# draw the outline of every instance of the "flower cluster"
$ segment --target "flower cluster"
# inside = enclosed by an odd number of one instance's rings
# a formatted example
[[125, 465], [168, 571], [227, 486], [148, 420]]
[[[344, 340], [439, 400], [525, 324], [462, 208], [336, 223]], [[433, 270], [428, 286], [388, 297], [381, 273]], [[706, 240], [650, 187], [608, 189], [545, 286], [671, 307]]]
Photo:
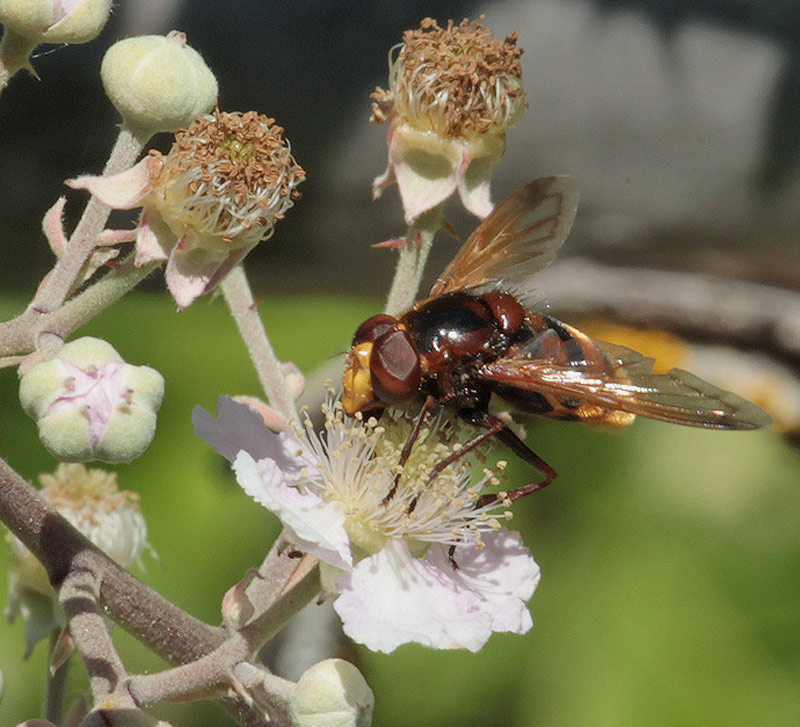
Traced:
[[244, 491], [279, 517], [297, 546], [327, 563], [327, 588], [337, 596], [334, 605], [348, 636], [374, 650], [388, 652], [406, 642], [416, 642], [435, 648], [463, 648], [478, 651], [494, 631], [526, 632], [533, 624], [525, 605], [539, 581], [539, 569], [517, 534], [504, 528], [499, 521], [509, 517], [503, 497], [480, 497], [484, 487], [500, 484], [495, 472], [486, 469], [476, 482], [470, 475], [473, 457], [466, 456], [431, 480], [433, 466], [460, 446], [457, 428], [444, 416], [424, 425], [408, 461], [402, 468], [398, 465], [400, 453], [414, 422], [408, 415], [394, 410], [380, 421], [345, 416], [339, 401], [324, 404], [324, 434], [318, 433], [307, 416], [303, 427], [274, 434], [249, 407], [224, 397], [219, 400], [217, 420], [198, 406], [193, 415], [196, 433], [230, 461]]

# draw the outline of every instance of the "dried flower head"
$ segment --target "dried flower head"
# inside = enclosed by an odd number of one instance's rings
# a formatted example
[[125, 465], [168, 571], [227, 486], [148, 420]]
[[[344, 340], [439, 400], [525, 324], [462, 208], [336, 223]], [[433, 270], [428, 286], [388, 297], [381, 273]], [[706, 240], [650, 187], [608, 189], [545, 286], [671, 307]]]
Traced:
[[272, 234], [276, 220], [281, 219], [300, 194], [296, 187], [305, 177], [304, 170], [294, 161], [288, 141], [283, 138], [283, 128], [275, 124], [275, 119], [251, 111], [244, 113], [226, 113], [216, 109], [214, 113], [195, 120], [188, 129], [178, 132], [175, 141], [166, 157], [155, 150], [150, 153], [157, 162], [150, 166], [150, 182], [153, 189], [153, 202], [177, 237], [190, 236], [197, 246], [217, 248], [220, 241], [238, 246], [267, 238]]
[[521, 81], [521, 64], [519, 59], [523, 51], [516, 47], [517, 33], [512, 34], [502, 41], [494, 37], [490, 30], [481, 25], [482, 17], [470, 23], [466, 18], [457, 26], [451, 20], [443, 30], [432, 18], [425, 18], [418, 29], [406, 31], [396, 57], [390, 67], [390, 93], [377, 89], [373, 96], [376, 107], [376, 121], [385, 116], [389, 109], [418, 129], [424, 131], [431, 130], [443, 136], [466, 137], [505, 130], [519, 119], [525, 108], [525, 99]]
[[168, 155], [153, 152], [127, 172], [107, 177], [84, 176], [67, 182], [74, 188], [83, 188], [114, 209], [127, 209], [142, 206], [143, 210], [136, 236], [136, 265], [167, 260], [166, 278], [169, 289], [179, 306], [183, 309], [200, 295], [209, 291], [260, 241], [271, 236], [276, 221], [281, 219], [299, 196], [297, 185], [305, 179], [305, 172], [295, 161], [282, 129], [273, 119], [255, 112], [227, 113], [217, 109], [214, 113], [198, 119], [178, 135]]
[[457, 189], [465, 207], [476, 216], [485, 217], [492, 208], [489, 191], [489, 180], [492, 169], [505, 151], [505, 131], [520, 118], [526, 107], [521, 81], [520, 49], [516, 47], [517, 35], [513, 34], [501, 42], [481, 25], [482, 17], [472, 23], [466, 19], [457, 25], [450, 21], [443, 29], [431, 18], [424, 19], [419, 28], [405, 32], [403, 43], [396, 47], [396, 57], [390, 58], [389, 91], [379, 88], [373, 93], [373, 120], [380, 123], [389, 122], [388, 136], [389, 167], [373, 184], [373, 195], [377, 198], [385, 187], [396, 181], [399, 187], [407, 222], [411, 223], [421, 214], [441, 203]]

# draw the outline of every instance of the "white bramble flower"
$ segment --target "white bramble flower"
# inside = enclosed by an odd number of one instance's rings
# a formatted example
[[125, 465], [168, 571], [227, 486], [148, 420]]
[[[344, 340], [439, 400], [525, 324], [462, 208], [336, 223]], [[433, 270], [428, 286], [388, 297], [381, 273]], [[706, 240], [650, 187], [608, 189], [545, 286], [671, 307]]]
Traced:
[[35, 364], [22, 375], [20, 385], [20, 399], [25, 412], [37, 422], [40, 439], [47, 450], [58, 460], [74, 462], [96, 460], [115, 463], [132, 461], [146, 450], [155, 435], [157, 416], [164, 390], [164, 380], [156, 370], [146, 366], [136, 366], [126, 363], [109, 343], [93, 337], [83, 337], [64, 345], [54, 358]]
[[373, 194], [376, 198], [391, 183], [397, 181], [408, 224], [421, 214], [439, 204], [457, 190], [465, 207], [478, 217], [485, 217], [492, 209], [490, 197], [490, 173], [505, 151], [505, 133], [521, 116], [526, 106], [521, 80], [520, 49], [516, 48], [516, 33], [501, 42], [477, 21], [454, 24], [451, 20], [444, 29], [427, 17], [416, 30], [406, 32], [390, 63], [389, 90], [377, 89], [373, 94], [373, 120], [379, 123], [389, 122], [388, 139], [389, 164], [385, 173], [373, 181]]
[[185, 33], [172, 31], [165, 36], [155, 35], [139, 36], [120, 40], [109, 48], [103, 59], [100, 72], [104, 87], [109, 98], [124, 119], [125, 125], [143, 140], [158, 132], [174, 132], [191, 124], [197, 116], [207, 113], [213, 108], [218, 92], [216, 79], [198, 52], [187, 45]]
[[[61, 463], [53, 474], [40, 474], [41, 487], [39, 495], [93, 543], [125, 569], [138, 562], [147, 542], [146, 522], [139, 509], [138, 494], [118, 489], [116, 474], [99, 469], [88, 469], [83, 465]], [[9, 569], [9, 601], [6, 612], [10, 620], [21, 614], [27, 625], [28, 654], [36, 642], [62, 623], [60, 612], [55, 608], [56, 596], [44, 568], [30, 551], [15, 537], [9, 533], [5, 536], [13, 554]]]
[[255, 112], [227, 113], [218, 111], [198, 119], [178, 135], [167, 156], [154, 151], [128, 171], [107, 177], [85, 176], [67, 182], [70, 187], [86, 189], [113, 209], [127, 209], [142, 206], [143, 210], [136, 237], [136, 265], [167, 260], [166, 279], [168, 287], [180, 308], [184, 308], [200, 295], [209, 291], [258, 243], [272, 235], [276, 221], [282, 218], [300, 194], [295, 187], [305, 179], [305, 171], [294, 161], [289, 144], [275, 120]]
[[390, 652], [403, 643], [416, 642], [435, 648], [466, 648], [477, 652], [494, 631], [526, 632], [533, 624], [525, 605], [539, 582], [539, 569], [517, 533], [503, 528], [499, 520], [511, 517], [503, 497], [481, 497], [482, 488], [498, 484], [495, 473], [487, 469], [476, 482], [471, 476], [472, 452], [428, 482], [434, 466], [461, 445], [450, 419], [438, 418], [424, 426], [405, 467], [398, 467], [399, 456], [414, 420], [397, 410], [380, 423], [345, 416], [339, 401], [325, 405], [324, 435], [320, 437], [306, 418], [305, 427], [294, 432], [271, 433], [255, 413], [226, 397], [219, 399], [217, 420], [198, 406], [192, 414], [196, 433], [232, 462], [238, 482], [249, 495], [278, 516], [295, 544], [335, 569], [336, 608], [348, 636], [376, 651]]

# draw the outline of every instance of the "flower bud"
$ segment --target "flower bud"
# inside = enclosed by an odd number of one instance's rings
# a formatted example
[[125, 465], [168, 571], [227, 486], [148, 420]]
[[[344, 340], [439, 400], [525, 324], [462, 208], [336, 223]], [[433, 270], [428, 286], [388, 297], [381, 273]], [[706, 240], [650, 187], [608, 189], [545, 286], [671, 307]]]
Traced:
[[20, 399], [26, 413], [37, 422], [40, 439], [49, 453], [58, 459], [71, 462], [97, 460], [113, 463], [131, 461], [143, 453], [155, 436], [156, 414], [163, 396], [164, 380], [152, 367], [127, 365], [109, 343], [92, 337], [84, 337], [64, 345], [56, 358], [33, 365], [21, 378]]
[[371, 723], [374, 700], [373, 693], [358, 669], [350, 663], [340, 659], [327, 659], [312, 666], [301, 676], [292, 699], [292, 712], [294, 723], [297, 727], [368, 727]]
[[142, 36], [125, 39], [114, 44], [106, 53], [101, 66], [101, 77], [108, 97], [123, 117], [126, 126], [139, 136], [146, 137], [158, 132], [173, 132], [180, 128], [189, 126], [194, 118], [210, 111], [217, 96], [218, 90], [216, 79], [199, 54], [186, 44], [186, 35], [173, 30], [166, 36]]
[[73, 0], [69, 3], [62, 0], [0, 0], [0, 22], [9, 30], [36, 43], [85, 43], [95, 38], [105, 25], [111, 8], [111, 0]]

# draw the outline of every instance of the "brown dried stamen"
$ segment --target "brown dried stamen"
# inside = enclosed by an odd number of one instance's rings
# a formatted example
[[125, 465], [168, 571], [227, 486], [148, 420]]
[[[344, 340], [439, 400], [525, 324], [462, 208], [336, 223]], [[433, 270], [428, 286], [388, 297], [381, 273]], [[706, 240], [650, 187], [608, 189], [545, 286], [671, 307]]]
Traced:
[[523, 107], [524, 93], [521, 86], [521, 49], [516, 48], [517, 36], [516, 32], [501, 42], [486, 28], [481, 25], [482, 17], [475, 21], [464, 20], [457, 26], [451, 20], [443, 30], [431, 17], [423, 20], [418, 29], [404, 32], [403, 44], [391, 72], [391, 94], [379, 88], [373, 94], [374, 120], [381, 122], [387, 118], [392, 109], [415, 125], [429, 126], [439, 133], [449, 136], [468, 136], [506, 127], [515, 120]]

